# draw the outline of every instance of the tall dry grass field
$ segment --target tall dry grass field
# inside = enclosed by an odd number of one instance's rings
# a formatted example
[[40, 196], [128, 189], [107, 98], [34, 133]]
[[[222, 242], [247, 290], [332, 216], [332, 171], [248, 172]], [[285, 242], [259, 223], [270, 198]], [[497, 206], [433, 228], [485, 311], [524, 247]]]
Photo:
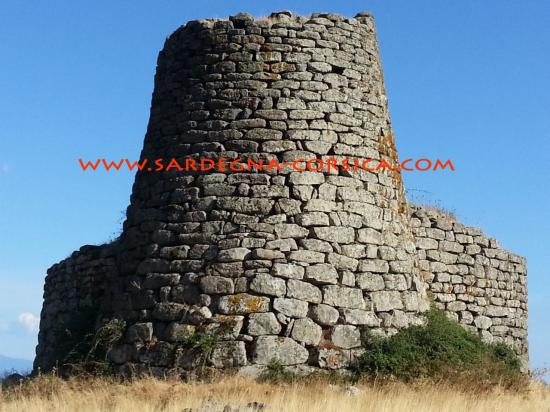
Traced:
[[218, 411], [230, 412], [245, 411], [275, 411], [296, 412], [319, 411], [343, 412], [360, 411], [390, 412], [394, 411], [435, 412], [483, 411], [550, 412], [550, 389], [542, 384], [533, 383], [529, 389], [519, 393], [496, 389], [482, 392], [454, 389], [448, 386], [424, 383], [406, 385], [401, 383], [389, 384], [358, 384], [351, 388], [345, 385], [333, 385], [322, 381], [298, 382], [286, 384], [264, 383], [240, 377], [227, 378], [211, 383], [184, 383], [177, 381], [145, 379], [124, 383], [102, 379], [83, 380], [79, 379], [64, 381], [57, 378], [46, 376], [0, 392], [0, 412], [30, 411], [34, 412], [53, 411], [59, 412], [90, 411], [144, 412], [153, 411], [179, 412]]

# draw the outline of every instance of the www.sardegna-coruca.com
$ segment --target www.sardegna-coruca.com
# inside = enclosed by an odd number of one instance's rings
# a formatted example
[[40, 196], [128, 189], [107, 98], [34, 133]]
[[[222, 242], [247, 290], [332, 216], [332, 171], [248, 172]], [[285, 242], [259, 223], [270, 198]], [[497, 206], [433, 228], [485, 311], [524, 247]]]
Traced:
[[373, 172], [385, 171], [392, 172], [411, 172], [416, 171], [423, 172], [450, 171], [455, 172], [454, 163], [449, 159], [445, 160], [425, 158], [414, 159], [410, 158], [398, 162], [379, 159], [326, 156], [308, 159], [304, 158], [297, 158], [290, 161], [281, 161], [276, 158], [269, 159], [253, 158], [236, 158], [220, 157], [215, 159], [205, 157], [163, 158], [149, 159], [145, 158], [138, 161], [133, 161], [126, 158], [115, 160], [100, 158], [92, 160], [77, 159], [82, 171], [134, 171], [165, 172], [176, 171], [183, 172], [196, 171], [241, 172], [279, 170], [306, 171], [324, 172], [339, 171], [356, 171], [360, 169]]

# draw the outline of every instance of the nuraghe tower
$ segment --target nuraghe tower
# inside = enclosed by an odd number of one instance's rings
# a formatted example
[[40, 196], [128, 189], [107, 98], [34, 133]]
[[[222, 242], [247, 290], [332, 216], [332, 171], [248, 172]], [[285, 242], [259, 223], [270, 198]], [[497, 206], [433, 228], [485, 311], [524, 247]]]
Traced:
[[[214, 368], [256, 368], [274, 361], [297, 368], [346, 368], [361, 351], [361, 327], [386, 335], [421, 321], [420, 314], [429, 307], [428, 288], [435, 304], [486, 339], [506, 341], [527, 358], [525, 260], [498, 248], [498, 244], [474, 228], [468, 228], [440, 213], [407, 205], [400, 173], [384, 171], [348, 170], [298, 171], [286, 166], [278, 170], [137, 172], [121, 237], [110, 245], [84, 247], [48, 271], [35, 368], [50, 369], [59, 361], [56, 349], [63, 345], [56, 330], [78, 312], [91, 309], [96, 328], [112, 318], [126, 321], [125, 336], [108, 354], [120, 373], [150, 372], [158, 375], [193, 369], [199, 360], [188, 352], [176, 349], [182, 335], [200, 333], [215, 336], [216, 343], [206, 362]], [[350, 19], [330, 13], [301, 17], [282, 12], [257, 20], [244, 13], [223, 20], [190, 21], [170, 35], [159, 55], [150, 118], [140, 159], [184, 159], [188, 158], [273, 160], [291, 165], [296, 159], [360, 158], [397, 160], [374, 24], [371, 15], [362, 13]]]

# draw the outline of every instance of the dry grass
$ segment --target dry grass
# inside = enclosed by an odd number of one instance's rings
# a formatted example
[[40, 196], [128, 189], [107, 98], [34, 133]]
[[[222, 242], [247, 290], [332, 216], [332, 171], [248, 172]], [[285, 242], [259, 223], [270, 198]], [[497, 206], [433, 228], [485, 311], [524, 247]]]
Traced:
[[262, 410], [246, 405], [254, 401], [267, 405], [265, 411], [305, 412], [310, 411], [367, 411], [388, 412], [395, 411], [436, 412], [518, 411], [526, 412], [531, 411], [543, 412], [550, 411], [550, 389], [545, 385], [533, 383], [530, 389], [519, 394], [497, 389], [487, 392], [475, 393], [453, 389], [448, 386], [423, 383], [407, 385], [401, 383], [383, 384], [356, 384], [360, 391], [354, 395], [347, 394], [345, 385], [339, 386], [318, 380], [285, 384], [264, 383], [240, 377], [225, 378], [212, 383], [185, 383], [178, 381], [143, 379], [127, 383], [99, 379], [83, 380], [76, 379], [65, 381], [52, 377], [42, 377], [0, 393], [0, 412], [31, 411], [35, 412], [50, 411], [133, 411], [165, 411], [170, 412], [197, 411], [245, 411]]

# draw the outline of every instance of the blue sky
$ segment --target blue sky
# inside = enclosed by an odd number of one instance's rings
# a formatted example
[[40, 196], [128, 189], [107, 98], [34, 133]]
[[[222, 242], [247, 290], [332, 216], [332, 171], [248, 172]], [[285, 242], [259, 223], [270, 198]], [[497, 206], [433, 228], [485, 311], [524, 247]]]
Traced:
[[0, 269], [0, 354], [32, 359], [36, 338], [36, 318], [40, 313], [43, 279], [47, 268], [82, 245], [103, 243], [120, 231], [122, 214], [128, 203], [133, 177], [132, 173], [82, 173], [77, 164], [78, 157], [138, 158], [147, 124], [156, 58], [166, 36], [189, 19], [227, 16], [243, 10], [260, 17], [285, 8], [302, 15], [317, 11], [335, 12], [350, 16], [364, 10], [375, 13], [395, 134], [401, 158], [412, 157], [452, 158], [456, 173], [408, 173], [404, 181], [416, 200], [440, 205], [455, 212], [467, 224], [478, 225], [507, 248], [529, 259], [529, 331], [533, 366], [550, 365], [550, 330], [547, 316], [550, 312], [550, 282], [546, 281], [550, 262], [550, 193], [548, 186], [550, 155], [550, 2], [529, 0], [397, 1], [219, 1], [197, 2], [171, 1], [55, 1], [51, 2], [3, 0], [0, 6]]

